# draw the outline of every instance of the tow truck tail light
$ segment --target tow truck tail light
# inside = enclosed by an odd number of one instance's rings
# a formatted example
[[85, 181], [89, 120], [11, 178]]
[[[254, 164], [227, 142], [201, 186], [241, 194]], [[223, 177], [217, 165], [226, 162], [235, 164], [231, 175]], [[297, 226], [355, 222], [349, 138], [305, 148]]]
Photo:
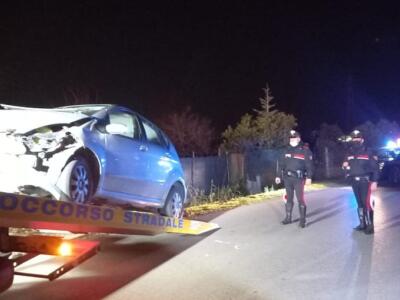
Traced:
[[72, 254], [72, 247], [70, 243], [66, 242], [62, 242], [57, 251], [60, 256], [71, 256]]

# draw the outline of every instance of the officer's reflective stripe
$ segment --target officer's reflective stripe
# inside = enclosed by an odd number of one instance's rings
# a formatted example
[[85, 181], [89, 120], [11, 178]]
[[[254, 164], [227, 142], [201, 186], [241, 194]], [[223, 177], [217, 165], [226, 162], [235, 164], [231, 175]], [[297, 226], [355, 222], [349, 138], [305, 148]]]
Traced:
[[93, 232], [110, 232], [142, 234], [156, 234], [164, 232], [174, 233], [193, 234], [195, 235], [219, 228], [216, 224], [162, 216], [161, 215], [144, 212], [133, 211], [129, 211], [118, 208], [103, 207], [88, 205], [77, 204], [73, 203], [20, 195], [10, 194], [0, 192], [0, 227], [20, 227], [40, 229], [49, 229], [76, 230], [78, 226], [82, 231]]
[[370, 199], [369, 203], [371, 204], [369, 204], [372, 210], [374, 210], [375, 206], [375, 197], [373, 196], [371, 196]]
[[367, 155], [359, 155], [355, 158], [365, 160], [369, 160], [369, 156]]
[[374, 196], [373, 198], [371, 194], [372, 190], [371, 192], [371, 187], [372, 183], [370, 181], [368, 185], [368, 190], [366, 200], [366, 205], [367, 211], [373, 211], [374, 209], [375, 204], [374, 201]]
[[295, 154], [294, 153], [293, 158], [300, 159], [304, 160], [305, 159], [305, 155], [303, 154]]
[[305, 181], [304, 179], [302, 183], [301, 194], [301, 200], [304, 205], [306, 205], [305, 199], [305, 195], [304, 191], [305, 187]]

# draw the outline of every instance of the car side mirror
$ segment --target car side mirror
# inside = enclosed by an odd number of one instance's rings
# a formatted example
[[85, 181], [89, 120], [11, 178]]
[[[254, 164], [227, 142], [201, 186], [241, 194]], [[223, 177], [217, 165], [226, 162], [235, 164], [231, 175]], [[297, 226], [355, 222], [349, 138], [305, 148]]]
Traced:
[[105, 128], [108, 133], [113, 134], [125, 134], [128, 130], [127, 126], [126, 126], [122, 124], [116, 123], [112, 123], [114, 124], [107, 124]]

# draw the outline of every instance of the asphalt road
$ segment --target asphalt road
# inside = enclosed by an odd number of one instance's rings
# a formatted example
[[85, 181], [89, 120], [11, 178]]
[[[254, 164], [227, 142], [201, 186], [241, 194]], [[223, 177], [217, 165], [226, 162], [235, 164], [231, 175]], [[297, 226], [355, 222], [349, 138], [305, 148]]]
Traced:
[[[381, 188], [377, 191], [375, 235], [369, 236], [361, 232], [353, 232], [352, 227], [357, 225], [355, 200], [349, 188], [332, 188], [321, 191], [309, 192], [306, 196], [308, 207], [308, 226], [304, 229], [299, 228], [296, 223], [284, 226], [279, 223], [283, 217], [283, 201], [277, 199], [235, 209], [216, 216], [212, 221], [223, 227], [214, 233], [200, 237], [169, 235], [165, 234], [152, 237], [113, 235], [102, 235], [90, 236], [101, 240], [103, 251], [53, 282], [16, 276], [13, 287], [1, 295], [1, 299], [194, 299], [400, 299], [400, 190]], [[295, 219], [299, 215], [295, 209]]]

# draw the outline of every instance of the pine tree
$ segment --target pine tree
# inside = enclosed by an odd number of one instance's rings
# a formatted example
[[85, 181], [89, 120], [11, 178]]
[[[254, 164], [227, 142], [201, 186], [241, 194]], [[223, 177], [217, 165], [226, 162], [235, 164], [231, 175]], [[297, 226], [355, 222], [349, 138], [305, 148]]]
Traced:
[[263, 87], [264, 97], [259, 97], [261, 109], [254, 109], [257, 115], [253, 117], [252, 115], [246, 114], [242, 117], [239, 123], [233, 128], [230, 126], [222, 133], [223, 141], [222, 146], [225, 150], [237, 152], [243, 152], [249, 150], [260, 148], [274, 148], [281, 147], [286, 144], [289, 132], [292, 129], [297, 125], [296, 118], [292, 115], [275, 109], [276, 104], [272, 102], [274, 98], [271, 93], [268, 83], [264, 89]]
[[272, 104], [272, 102], [274, 98], [271, 94], [270, 88], [268, 83], [266, 83], [266, 87], [262, 89], [264, 92], [264, 97], [260, 97], [259, 99], [261, 106], [262, 109], [260, 110], [255, 109], [254, 111], [256, 111], [258, 115], [262, 115], [273, 114], [277, 112], [277, 110], [273, 108], [276, 106], [273, 102]]

